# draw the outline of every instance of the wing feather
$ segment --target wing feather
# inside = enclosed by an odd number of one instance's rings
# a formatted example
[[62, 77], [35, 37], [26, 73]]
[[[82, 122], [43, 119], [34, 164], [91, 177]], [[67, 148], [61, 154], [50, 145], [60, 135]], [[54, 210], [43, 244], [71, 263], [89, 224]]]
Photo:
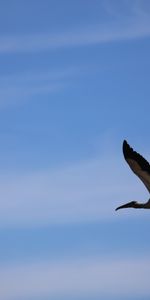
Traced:
[[127, 162], [132, 170], [141, 180], [144, 184], [150, 193], [150, 165], [147, 160], [138, 153], [132, 149], [128, 143], [124, 139], [123, 146], [123, 151], [124, 157]]

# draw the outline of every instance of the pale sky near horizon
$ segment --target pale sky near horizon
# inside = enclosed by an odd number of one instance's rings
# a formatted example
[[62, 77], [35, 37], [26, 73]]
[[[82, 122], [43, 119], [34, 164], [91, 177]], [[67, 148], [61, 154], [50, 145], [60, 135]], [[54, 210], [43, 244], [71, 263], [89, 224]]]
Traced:
[[117, 206], [132, 200], [146, 201], [149, 196], [144, 186], [136, 176], [131, 172], [122, 155], [122, 143], [125, 138], [132, 147], [150, 161], [150, 139], [149, 134], [150, 124], [150, 2], [146, 0], [24, 0], [0, 0], [0, 136], [1, 140], [0, 159], [0, 298], [4, 300], [120, 300], [148, 300], [150, 296], [150, 260], [149, 256], [150, 242], [148, 235], [150, 224], [150, 211], [126, 210], [115, 212]]

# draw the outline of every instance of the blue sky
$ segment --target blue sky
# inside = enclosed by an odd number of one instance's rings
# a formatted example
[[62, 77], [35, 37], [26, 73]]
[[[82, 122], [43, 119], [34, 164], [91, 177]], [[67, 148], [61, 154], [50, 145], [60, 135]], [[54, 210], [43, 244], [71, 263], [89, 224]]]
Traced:
[[54, 0], [20, 0], [2, 0], [0, 6], [0, 134], [1, 141], [0, 154], [0, 281], [0, 295], [2, 300], [96, 300], [100, 299], [109, 300], [119, 299], [134, 300], [148, 300], [150, 295], [149, 279], [150, 275], [150, 241], [148, 237], [149, 223], [149, 211], [128, 210], [115, 212], [116, 206], [131, 200], [147, 200], [149, 196], [145, 188], [129, 169], [122, 155], [122, 141], [126, 138], [133, 148], [150, 160], [149, 118], [150, 104], [150, 58], [150, 4], [148, 0]]

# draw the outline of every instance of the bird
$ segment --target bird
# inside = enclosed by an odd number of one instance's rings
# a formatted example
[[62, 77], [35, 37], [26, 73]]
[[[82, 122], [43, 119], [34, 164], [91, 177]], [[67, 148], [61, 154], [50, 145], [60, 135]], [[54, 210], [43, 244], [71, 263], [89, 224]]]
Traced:
[[[147, 189], [150, 194], [150, 165], [146, 159], [138, 153], [131, 148], [131, 147], [125, 139], [123, 142], [123, 154], [126, 161], [131, 169], [140, 179], [143, 183]], [[120, 209], [127, 208], [137, 208], [150, 209], [150, 198], [148, 201], [144, 203], [140, 203], [136, 201], [132, 201], [120, 206], [115, 209], [116, 211]]]

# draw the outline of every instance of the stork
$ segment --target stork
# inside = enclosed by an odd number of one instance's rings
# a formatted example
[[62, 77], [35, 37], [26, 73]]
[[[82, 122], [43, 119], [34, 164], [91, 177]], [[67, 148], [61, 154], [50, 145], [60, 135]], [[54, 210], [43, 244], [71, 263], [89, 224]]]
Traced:
[[[123, 145], [123, 151], [124, 157], [131, 169], [141, 180], [144, 184], [150, 193], [150, 165], [145, 158], [143, 158], [140, 154], [133, 150], [127, 142], [128, 141], [124, 140]], [[132, 201], [118, 207], [115, 209], [118, 210], [124, 208], [139, 208], [150, 209], [150, 199], [145, 203], [139, 203], [136, 201]]]

